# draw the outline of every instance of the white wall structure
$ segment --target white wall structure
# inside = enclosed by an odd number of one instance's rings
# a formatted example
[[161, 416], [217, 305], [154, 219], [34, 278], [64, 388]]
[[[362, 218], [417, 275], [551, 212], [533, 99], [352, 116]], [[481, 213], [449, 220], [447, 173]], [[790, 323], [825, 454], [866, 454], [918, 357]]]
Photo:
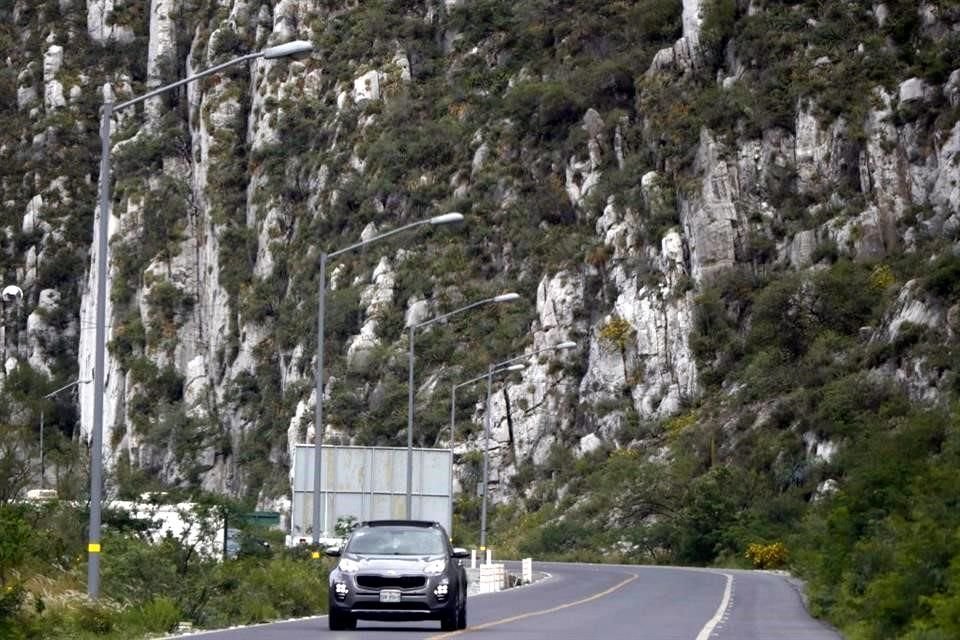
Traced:
[[[321, 489], [321, 528], [325, 538], [334, 533], [338, 519], [351, 516], [360, 521], [383, 519], [406, 519], [406, 482], [407, 448], [397, 447], [323, 446]], [[448, 449], [427, 449], [415, 448], [413, 452], [412, 519], [439, 522], [450, 534], [452, 521], [452, 451]], [[289, 543], [294, 544], [311, 539], [314, 490], [315, 450], [313, 444], [295, 447], [293, 470], [293, 498]]]
[[200, 555], [210, 558], [218, 558], [222, 557], [224, 535], [222, 518], [203, 514], [204, 508], [198, 509], [195, 503], [157, 504], [127, 501], [111, 501], [106, 505], [108, 509], [122, 510], [128, 512], [133, 519], [153, 523], [146, 533], [151, 543], [159, 543], [168, 535], [188, 547], [194, 547]]
[[507, 573], [503, 564], [484, 564], [479, 567], [479, 593], [492, 593], [507, 588]]

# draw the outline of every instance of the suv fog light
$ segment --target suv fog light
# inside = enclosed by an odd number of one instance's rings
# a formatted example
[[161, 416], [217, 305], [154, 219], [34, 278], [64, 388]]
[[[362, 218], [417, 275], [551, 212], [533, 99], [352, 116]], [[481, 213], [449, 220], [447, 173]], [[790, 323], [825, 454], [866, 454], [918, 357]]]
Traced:
[[344, 599], [348, 593], [349, 590], [346, 584], [342, 582], [336, 582], [334, 588], [337, 599]]
[[438, 599], [445, 599], [448, 594], [448, 583], [444, 582], [435, 587], [434, 593]]

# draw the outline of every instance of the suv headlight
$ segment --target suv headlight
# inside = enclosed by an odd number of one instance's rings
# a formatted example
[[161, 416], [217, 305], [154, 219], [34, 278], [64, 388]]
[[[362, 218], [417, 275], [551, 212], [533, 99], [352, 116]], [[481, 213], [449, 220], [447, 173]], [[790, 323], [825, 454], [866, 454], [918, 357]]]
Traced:
[[349, 558], [341, 558], [338, 567], [342, 572], [350, 574], [351, 573], [356, 573], [360, 567], [360, 563], [356, 561]]
[[446, 561], [443, 559], [439, 559], [430, 562], [424, 566], [423, 572], [427, 575], [438, 575], [444, 572], [446, 565]]

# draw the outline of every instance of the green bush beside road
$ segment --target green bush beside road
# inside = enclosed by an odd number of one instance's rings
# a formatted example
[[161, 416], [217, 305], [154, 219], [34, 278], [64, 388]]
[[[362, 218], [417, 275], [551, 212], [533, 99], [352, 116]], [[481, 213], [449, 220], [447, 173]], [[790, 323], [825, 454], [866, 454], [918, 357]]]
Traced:
[[197, 628], [214, 628], [316, 614], [326, 610], [328, 560], [313, 560], [307, 548], [289, 549], [282, 546], [282, 534], [274, 531], [256, 531], [270, 546], [257, 545], [258, 553], [247, 552], [243, 544], [237, 558], [225, 561], [205, 556], [195, 547], [169, 536], [158, 543], [147, 542], [145, 531], [120, 517], [106, 516], [101, 565], [101, 597], [93, 603], [86, 596], [86, 555], [81, 531], [88, 514], [84, 510], [63, 504], [50, 503], [42, 505], [0, 505], [0, 637], [15, 640], [42, 639], [47, 640], [128, 639], [172, 632], [183, 621]]

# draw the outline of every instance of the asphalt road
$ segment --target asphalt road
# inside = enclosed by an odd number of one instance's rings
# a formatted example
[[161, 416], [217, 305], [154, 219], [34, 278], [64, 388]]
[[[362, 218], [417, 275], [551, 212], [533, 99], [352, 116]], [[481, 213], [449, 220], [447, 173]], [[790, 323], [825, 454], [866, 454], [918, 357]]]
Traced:
[[222, 631], [198, 633], [176, 637], [197, 637], [206, 640], [301, 640], [307, 638], [365, 640], [435, 640], [458, 638], [469, 640], [621, 640], [840, 640], [840, 634], [808, 616], [798, 592], [784, 577], [768, 573], [725, 570], [705, 570], [662, 567], [535, 563], [535, 570], [549, 573], [549, 577], [534, 584], [497, 593], [472, 596], [468, 602], [468, 629], [442, 633], [437, 622], [388, 623], [360, 621], [356, 631], [329, 632], [325, 616]]

